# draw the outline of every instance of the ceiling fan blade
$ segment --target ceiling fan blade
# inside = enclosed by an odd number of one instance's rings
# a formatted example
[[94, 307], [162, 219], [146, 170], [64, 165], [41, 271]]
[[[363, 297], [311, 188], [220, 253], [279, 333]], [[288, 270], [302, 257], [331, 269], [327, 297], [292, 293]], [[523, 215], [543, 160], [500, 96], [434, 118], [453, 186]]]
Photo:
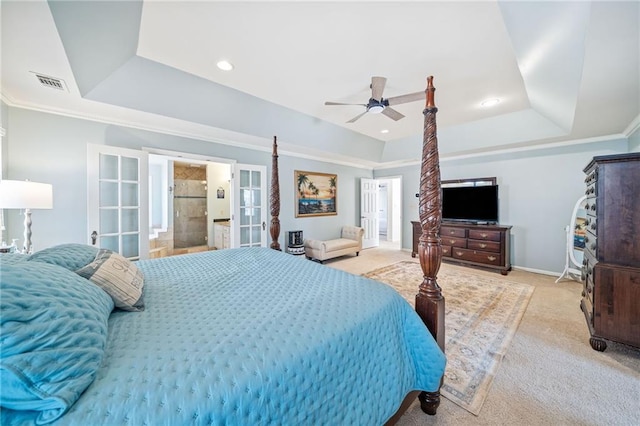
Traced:
[[426, 100], [426, 93], [423, 91], [419, 92], [403, 95], [393, 97], [386, 99], [388, 105], [395, 105], [412, 102], [422, 100]]
[[385, 87], [387, 78], [383, 77], [377, 77], [373, 76], [372, 79], [371, 83], [372, 95], [371, 97], [376, 100], [380, 101], [382, 98], [383, 91]]
[[369, 111], [366, 111], [360, 114], [348, 121], [346, 122], [349, 123], [353, 123], [366, 114]]
[[386, 107], [382, 112], [382, 114], [396, 121], [397, 121], [405, 117], [404, 115], [397, 111], [389, 107]]
[[366, 104], [360, 104], [348, 103], [330, 102], [325, 102], [325, 105], [350, 105], [367, 106]]

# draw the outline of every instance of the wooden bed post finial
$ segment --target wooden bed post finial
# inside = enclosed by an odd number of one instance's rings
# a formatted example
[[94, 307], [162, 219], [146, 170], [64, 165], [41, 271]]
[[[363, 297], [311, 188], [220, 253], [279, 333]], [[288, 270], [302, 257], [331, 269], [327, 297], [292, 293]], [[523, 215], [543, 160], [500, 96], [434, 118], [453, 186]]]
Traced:
[[[433, 77], [429, 76], [427, 80], [426, 99], [423, 140], [419, 198], [419, 214], [422, 232], [419, 242], [418, 250], [420, 262], [423, 273], [423, 280], [419, 287], [419, 291], [415, 300], [415, 309], [433, 335], [443, 352], [445, 339], [444, 320], [444, 298], [437, 282], [437, 275], [442, 261], [442, 249], [440, 235], [440, 228], [442, 216], [441, 203], [441, 185], [437, 137], [436, 118], [437, 108], [434, 101], [434, 94]], [[440, 395], [439, 390], [435, 392], [422, 392], [419, 397], [422, 410], [428, 414], [435, 414], [440, 401]]]
[[280, 223], [279, 219], [280, 205], [279, 174], [278, 169], [277, 139], [274, 135], [273, 140], [272, 167], [271, 176], [271, 187], [270, 198], [271, 216], [270, 233], [272, 240], [270, 247], [275, 250], [281, 251], [281, 249], [278, 241], [280, 232]]
[[428, 78], [427, 76], [427, 87], [426, 91], [427, 95], [426, 108], [435, 108], [434, 96], [435, 88], [433, 85], [433, 76], [429, 76]]

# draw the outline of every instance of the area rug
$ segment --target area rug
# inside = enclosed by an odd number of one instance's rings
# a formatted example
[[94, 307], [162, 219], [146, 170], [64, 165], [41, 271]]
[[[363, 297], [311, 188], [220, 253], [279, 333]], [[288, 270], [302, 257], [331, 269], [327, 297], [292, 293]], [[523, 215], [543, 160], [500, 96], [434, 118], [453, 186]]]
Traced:
[[[445, 351], [447, 358], [444, 382], [440, 394], [475, 415], [479, 414], [494, 377], [525, 311], [535, 287], [526, 284], [510, 282], [499, 276], [489, 277], [465, 271], [441, 270], [437, 279], [445, 298]], [[364, 276], [393, 286], [413, 307], [418, 287], [422, 281], [423, 274], [419, 263], [412, 261], [403, 261], [363, 274]]]

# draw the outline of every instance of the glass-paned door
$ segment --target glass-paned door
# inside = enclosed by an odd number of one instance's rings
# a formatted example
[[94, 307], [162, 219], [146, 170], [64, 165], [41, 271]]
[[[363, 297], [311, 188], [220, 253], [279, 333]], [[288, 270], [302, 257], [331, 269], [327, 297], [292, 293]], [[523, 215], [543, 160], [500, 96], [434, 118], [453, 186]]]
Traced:
[[148, 156], [146, 152], [100, 145], [88, 145], [88, 224], [89, 244], [115, 251], [129, 259], [134, 260], [147, 258], [149, 253], [148, 192]]
[[233, 203], [234, 207], [234, 213], [232, 219], [234, 247], [267, 247], [267, 220], [268, 208], [267, 201], [266, 166], [235, 164], [232, 176], [234, 191]]

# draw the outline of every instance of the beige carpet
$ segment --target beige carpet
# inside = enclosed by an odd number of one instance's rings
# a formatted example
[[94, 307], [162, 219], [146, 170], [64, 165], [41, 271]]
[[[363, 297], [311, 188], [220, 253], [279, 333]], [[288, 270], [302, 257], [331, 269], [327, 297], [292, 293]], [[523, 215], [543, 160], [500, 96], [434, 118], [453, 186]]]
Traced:
[[[445, 296], [445, 350], [447, 357], [447, 364], [444, 383], [441, 390], [441, 395], [477, 416], [488, 394], [492, 381], [523, 316], [535, 287], [526, 284], [507, 281], [499, 278], [474, 274], [472, 270], [441, 270], [438, 275], [438, 282], [442, 288]], [[422, 280], [422, 271], [417, 261], [401, 261], [364, 274], [364, 276], [392, 285], [413, 307], [418, 286]]]
[[[589, 332], [580, 306], [582, 283], [570, 280], [555, 281], [560, 272], [555, 276], [538, 274], [518, 269], [511, 271], [508, 276], [502, 276], [496, 272], [456, 265], [443, 262], [440, 272], [459, 271], [490, 277], [496, 280], [525, 283], [534, 286], [535, 290], [515, 335], [501, 363], [487, 398], [478, 417], [446, 398], [442, 399], [437, 415], [430, 416], [423, 413], [417, 400], [411, 406], [395, 426], [511, 426], [515, 425], [570, 426], [637, 426], [640, 413], [640, 349], [610, 342], [605, 352], [594, 351], [589, 344]], [[326, 262], [326, 266], [356, 274], [361, 274], [404, 260], [413, 260], [410, 251], [384, 245], [378, 248], [364, 249], [359, 256], [347, 256]]]

